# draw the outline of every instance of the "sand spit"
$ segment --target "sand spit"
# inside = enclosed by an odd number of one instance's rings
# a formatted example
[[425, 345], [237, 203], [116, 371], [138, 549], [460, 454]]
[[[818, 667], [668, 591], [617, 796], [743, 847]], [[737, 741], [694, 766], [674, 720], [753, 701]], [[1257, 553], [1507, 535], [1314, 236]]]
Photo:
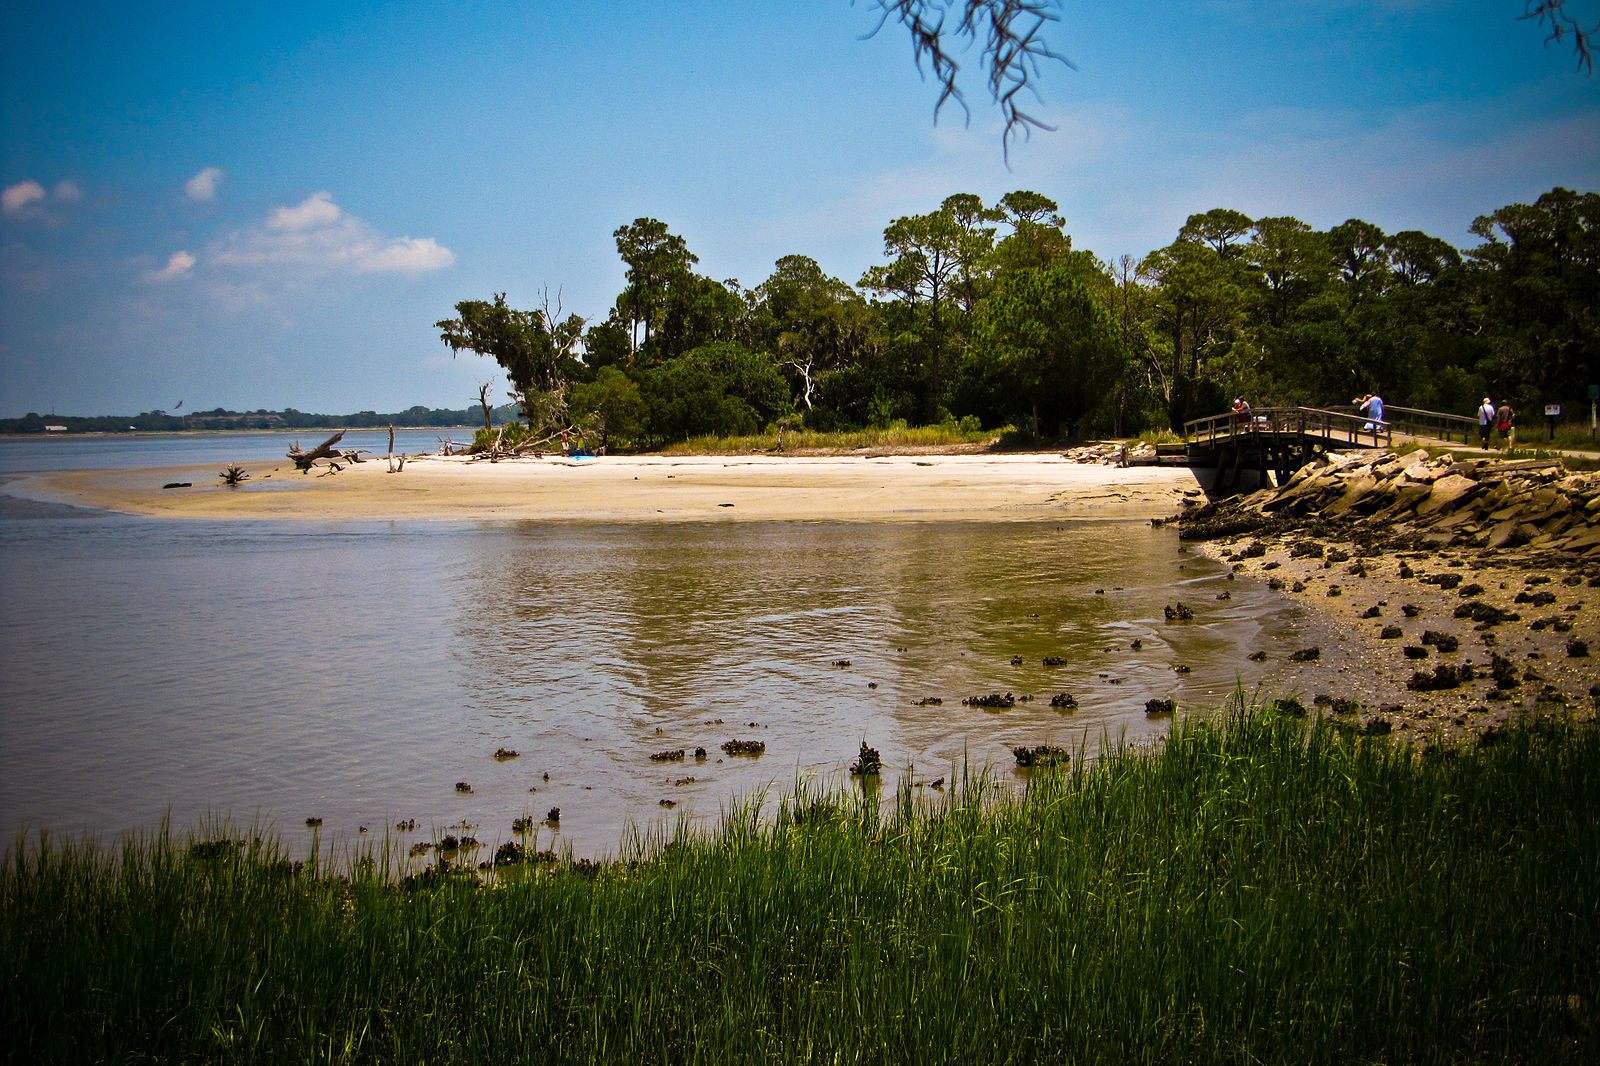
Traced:
[[12, 495], [163, 518], [365, 520], [428, 519], [594, 521], [864, 521], [1142, 519], [1170, 514], [1179, 498], [1199, 495], [1194, 475], [1182, 467], [1086, 467], [1056, 454], [956, 455], [868, 455], [841, 457], [712, 456], [666, 457], [530, 458], [493, 463], [438, 456], [410, 458], [396, 474], [381, 456], [331, 472], [323, 466], [302, 475], [288, 461], [244, 464], [249, 480], [230, 488], [217, 475], [224, 466], [64, 472], [29, 476], [7, 486]]

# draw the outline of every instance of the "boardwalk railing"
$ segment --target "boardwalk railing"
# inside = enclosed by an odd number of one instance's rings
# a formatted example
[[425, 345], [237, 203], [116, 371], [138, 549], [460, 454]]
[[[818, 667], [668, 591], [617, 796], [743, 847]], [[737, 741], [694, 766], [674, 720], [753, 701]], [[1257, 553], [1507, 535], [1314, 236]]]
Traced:
[[1392, 445], [1392, 422], [1374, 421], [1359, 414], [1304, 407], [1272, 407], [1253, 410], [1244, 420], [1233, 411], [1184, 423], [1184, 437], [1189, 446], [1236, 443], [1254, 438], [1294, 436], [1302, 439], [1315, 438], [1328, 442], [1374, 447]]
[[[1478, 432], [1479, 425], [1475, 417], [1393, 406], [1385, 406], [1385, 413], [1392, 428], [1403, 435], [1430, 437], [1450, 441], [1459, 436], [1463, 444], [1471, 443]], [[1350, 413], [1354, 414], [1354, 408], [1349, 408]]]

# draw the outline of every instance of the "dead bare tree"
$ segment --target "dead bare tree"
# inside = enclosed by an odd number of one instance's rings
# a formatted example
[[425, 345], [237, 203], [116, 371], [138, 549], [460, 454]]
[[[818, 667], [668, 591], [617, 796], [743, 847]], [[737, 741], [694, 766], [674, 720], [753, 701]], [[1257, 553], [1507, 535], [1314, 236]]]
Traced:
[[394, 428], [391, 424], [389, 428], [388, 451], [387, 457], [388, 465], [388, 473], [395, 473], [402, 472], [406, 459], [404, 455], [398, 456], [398, 465], [396, 465], [396, 457], [394, 453]]
[[479, 386], [478, 401], [482, 410], [485, 431], [492, 429], [491, 417], [492, 413], [492, 407], [488, 398], [492, 383], [485, 383]]

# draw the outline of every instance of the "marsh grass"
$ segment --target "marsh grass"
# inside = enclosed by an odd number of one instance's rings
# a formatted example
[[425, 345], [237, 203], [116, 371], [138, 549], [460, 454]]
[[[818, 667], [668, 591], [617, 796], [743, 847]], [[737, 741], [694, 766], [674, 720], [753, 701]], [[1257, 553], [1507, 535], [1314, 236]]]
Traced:
[[795, 428], [777, 429], [751, 436], [724, 437], [710, 436], [698, 437], [663, 447], [660, 454], [740, 454], [777, 452], [842, 451], [866, 448], [921, 448], [966, 445], [988, 445], [1005, 438], [1013, 432], [1009, 427], [1001, 430], [963, 429], [956, 425], [908, 426], [897, 424], [886, 427], [824, 432]]
[[1510, 729], [1483, 748], [1422, 752], [1255, 709], [1213, 721], [1183, 720], [1157, 749], [1114, 748], [1092, 763], [1033, 775], [1023, 793], [1007, 795], [979, 776], [959, 777], [930, 804], [903, 782], [887, 806], [870, 790], [797, 788], [764, 818], [760, 799], [728, 813], [712, 833], [678, 829], [632, 837], [621, 861], [596, 867], [565, 862], [398, 878], [382, 855], [341, 872], [293, 863], [270, 841], [196, 847], [165, 832], [111, 850], [41, 839], [13, 851], [0, 878], [6, 1050], [17, 1062], [274, 1060], [359, 1061], [1542, 1062], [1583, 1060], [1594, 1049], [1600, 912], [1600, 730], [1555, 721]]

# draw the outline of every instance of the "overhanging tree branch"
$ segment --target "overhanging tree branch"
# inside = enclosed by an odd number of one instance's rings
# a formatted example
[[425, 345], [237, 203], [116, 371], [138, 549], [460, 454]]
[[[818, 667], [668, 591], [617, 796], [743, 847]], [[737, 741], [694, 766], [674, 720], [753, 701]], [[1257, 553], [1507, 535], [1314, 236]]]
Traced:
[[[961, 67], [954, 54], [967, 45], [981, 41], [989, 91], [1005, 120], [1003, 143], [1007, 160], [1012, 142], [1019, 133], [1026, 139], [1034, 129], [1055, 129], [1022, 108], [1024, 93], [1039, 99], [1036, 86], [1044, 61], [1054, 61], [1076, 70], [1075, 64], [1049, 47], [1043, 35], [1048, 24], [1060, 21], [1060, 0], [871, 0], [878, 11], [878, 22], [865, 37], [875, 37], [891, 20], [902, 26], [910, 36], [919, 73], [926, 66], [940, 86], [935, 116], [953, 99], [970, 121], [971, 112], [958, 82]], [[1579, 70], [1592, 77], [1595, 49], [1600, 42], [1600, 24], [1587, 29], [1566, 10], [1566, 0], [1526, 0], [1522, 20], [1535, 20], [1548, 28], [1546, 43], [1571, 41]]]
[[1577, 60], [1577, 67], [1587, 75], [1592, 76], [1594, 67], [1593, 47], [1598, 26], [1586, 30], [1576, 19], [1565, 10], [1565, 0], [1526, 0], [1523, 20], [1535, 20], [1549, 27], [1546, 43], [1559, 43], [1570, 37]]
[[[919, 72], [925, 62], [942, 89], [935, 109], [936, 116], [953, 99], [970, 119], [970, 111], [958, 83], [959, 65], [953, 53], [965, 42], [981, 42], [990, 93], [1005, 120], [1004, 147], [1008, 157], [1011, 143], [1019, 133], [1026, 139], [1034, 129], [1054, 129], [1022, 108], [1023, 93], [1039, 98], [1035, 86], [1044, 61], [1054, 61], [1076, 70], [1074, 63], [1050, 49], [1042, 33], [1048, 23], [1059, 21], [1058, 0], [873, 0], [880, 12], [878, 23], [867, 36], [875, 36], [891, 19], [903, 26], [910, 35]], [[947, 19], [957, 11], [960, 17], [954, 28], [947, 28]]]

